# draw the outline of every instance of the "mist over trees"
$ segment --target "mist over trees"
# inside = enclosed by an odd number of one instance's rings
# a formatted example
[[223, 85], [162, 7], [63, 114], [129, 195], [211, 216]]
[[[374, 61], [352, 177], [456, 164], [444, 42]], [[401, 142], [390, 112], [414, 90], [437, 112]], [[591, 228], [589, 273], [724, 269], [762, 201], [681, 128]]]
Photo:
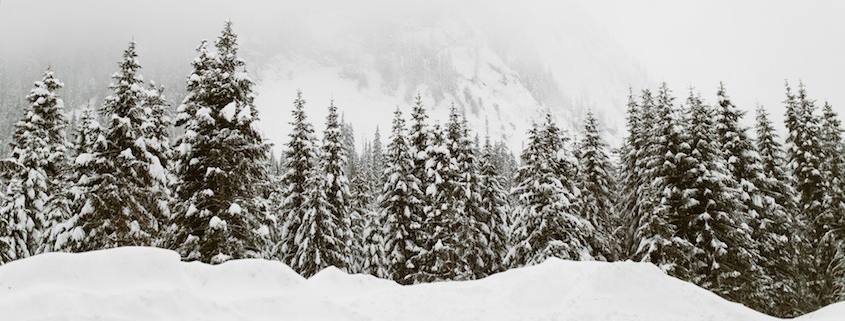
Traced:
[[680, 101], [664, 82], [659, 88], [628, 93], [627, 136], [621, 147], [610, 150], [596, 115], [589, 113], [579, 133], [566, 133], [549, 115], [535, 121], [517, 158], [504, 144], [471, 129], [461, 109], [453, 106], [446, 120], [431, 119], [419, 94], [406, 114], [401, 106], [394, 111], [392, 126], [367, 139], [358, 153], [352, 126], [343, 121], [342, 103], [319, 97], [329, 110], [320, 142], [305, 111], [305, 94], [300, 92], [289, 107], [292, 129], [283, 154], [276, 157], [255, 124], [259, 116], [245, 62], [238, 54], [238, 37], [228, 21], [215, 42], [200, 41], [184, 85], [184, 96], [174, 115], [168, 112], [163, 88], [143, 79], [134, 40], [125, 49], [105, 102], [82, 112], [75, 126], [70, 126], [60, 94], [62, 84], [49, 67], [25, 98], [26, 105], [10, 139], [11, 153], [2, 163], [3, 191], [0, 201], [0, 264], [51, 251], [77, 252], [133, 245], [166, 247], [179, 253], [184, 260], [217, 264], [240, 258], [278, 259], [306, 277], [329, 266], [388, 279], [404, 284], [481, 278], [507, 269], [540, 263], [549, 258], [608, 261], [629, 260], [653, 263], [668, 274], [696, 284], [723, 297], [773, 315], [793, 317], [843, 299], [845, 292], [845, 179], [845, 144], [840, 119], [829, 103], [817, 104], [803, 84], [785, 86], [787, 136], [782, 144], [764, 107], [757, 107], [754, 129], [742, 126], [745, 111], [732, 103], [725, 84], [720, 84], [712, 105], [693, 89]]

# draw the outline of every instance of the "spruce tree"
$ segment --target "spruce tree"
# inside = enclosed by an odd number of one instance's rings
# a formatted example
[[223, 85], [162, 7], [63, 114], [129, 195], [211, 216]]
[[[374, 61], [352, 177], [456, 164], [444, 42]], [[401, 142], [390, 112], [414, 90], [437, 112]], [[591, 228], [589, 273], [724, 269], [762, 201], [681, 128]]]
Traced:
[[690, 273], [689, 263], [692, 244], [684, 238], [676, 237], [679, 232], [679, 223], [673, 210], [678, 207], [679, 190], [674, 186], [679, 183], [681, 173], [678, 168], [682, 157], [687, 153], [680, 121], [675, 114], [674, 99], [667, 85], [663, 82], [652, 104], [644, 92], [641, 128], [644, 140], [642, 151], [637, 160], [637, 167], [642, 170], [643, 182], [640, 199], [640, 211], [638, 215], [634, 237], [637, 246], [633, 254], [634, 260], [653, 263], [666, 272], [681, 279], [688, 280]]
[[[347, 179], [343, 170], [346, 160], [341, 139], [341, 125], [338, 120], [337, 108], [332, 102], [329, 108], [320, 156], [321, 161], [319, 170], [312, 172], [314, 183], [308, 186], [305, 214], [302, 224], [296, 234], [297, 243], [299, 247], [297, 254], [301, 274], [310, 275], [327, 266], [334, 266], [345, 270], [349, 265], [349, 259], [354, 253], [350, 251], [351, 243], [351, 236], [349, 230], [351, 223], [349, 215], [351, 210]], [[308, 265], [304, 262], [317, 264], [313, 266]]]
[[29, 105], [24, 111], [24, 117], [15, 124], [15, 129], [10, 144], [12, 151], [10, 156], [4, 163], [11, 165], [6, 168], [4, 176], [8, 178], [0, 207], [0, 264], [40, 253], [45, 245], [45, 231], [62, 219], [47, 214], [45, 208], [51, 197], [61, 192], [63, 187], [63, 173], [68, 165], [67, 152], [68, 144], [63, 133], [67, 122], [63, 113], [64, 103], [55, 92], [64, 85], [55, 78], [52, 71], [49, 67], [44, 73], [42, 80], [35, 82], [34, 87], [26, 98]]
[[451, 192], [451, 200], [456, 211], [455, 224], [455, 232], [457, 239], [461, 241], [458, 248], [461, 264], [464, 271], [460, 272], [462, 278], [482, 278], [497, 265], [497, 255], [491, 245], [492, 219], [482, 205], [479, 172], [480, 163], [477, 148], [474, 141], [470, 136], [466, 119], [461, 116], [456, 107], [452, 104], [446, 130], [449, 153], [454, 164], [453, 171], [454, 182]]
[[614, 206], [614, 189], [613, 168], [606, 150], [608, 146], [602, 141], [596, 120], [592, 112], [588, 112], [584, 127], [584, 136], [580, 143], [577, 155], [579, 159], [579, 166], [578, 185], [581, 192], [581, 216], [589, 221], [596, 228], [596, 233], [590, 240], [593, 251], [592, 256], [606, 260], [615, 260], [619, 251], [613, 241], [612, 229], [616, 224], [616, 210]]
[[786, 169], [786, 161], [784, 157], [783, 147], [778, 141], [778, 136], [765, 108], [759, 106], [756, 111], [756, 122], [755, 126], [756, 136], [756, 146], [761, 159], [763, 175], [773, 180], [769, 193], [773, 194], [777, 203], [785, 207], [789, 213], [794, 213], [797, 205], [795, 202], [795, 194], [790, 183], [790, 179], [789, 174]]
[[286, 164], [285, 165], [286, 171], [281, 180], [281, 189], [278, 214], [280, 218], [279, 234], [282, 239], [277, 247], [277, 257], [290, 266], [294, 266], [293, 258], [299, 246], [295, 241], [295, 233], [299, 228], [305, 215], [304, 205], [310, 177], [317, 165], [317, 147], [315, 143], [314, 131], [312, 126], [307, 120], [304, 108], [306, 102], [302, 97], [302, 93], [298, 91], [292, 114], [292, 128], [285, 153]]
[[508, 195], [507, 191], [504, 187], [504, 177], [496, 167], [496, 151], [490, 143], [489, 134], [485, 139], [479, 172], [479, 180], [478, 184], [481, 203], [480, 209], [484, 212], [483, 216], [487, 218], [485, 223], [489, 230], [489, 242], [488, 247], [492, 255], [488, 259], [487, 269], [481, 272], [487, 275], [503, 271], [507, 268], [504, 263], [508, 250], [510, 230]]
[[[748, 196], [743, 194], [739, 184], [731, 174], [730, 169], [751, 166], [751, 161], [744, 159], [732, 159], [730, 165], [723, 152], [717, 133], [721, 130], [729, 132], [728, 139], [740, 134], [737, 128], [718, 128], [715, 122], [715, 110], [701, 101], [699, 97], [691, 92], [687, 100], [688, 108], [687, 141], [690, 148], [686, 157], [679, 168], [682, 176], [677, 187], [681, 193], [676, 214], [679, 220], [679, 234], [693, 244], [695, 251], [691, 263], [691, 280], [705, 288], [735, 301], [754, 302], [760, 294], [761, 284], [766, 282], [758, 265], [760, 260], [751, 236], [752, 230], [748, 224], [758, 213], [749, 210], [741, 200]], [[722, 87], [719, 94], [722, 107], [730, 111], [731, 107]], [[739, 145], [739, 140], [729, 140], [727, 148], [735, 148], [733, 144]], [[728, 115], [728, 121], [735, 117]]]
[[793, 235], [797, 227], [784, 204], [778, 202], [779, 193], [777, 179], [768, 176], [763, 167], [763, 162], [755, 144], [747, 135], [747, 129], [742, 127], [739, 122], [744, 113], [734, 106], [727, 94], [724, 85], [720, 83], [718, 92], [719, 106], [716, 117], [716, 127], [719, 139], [719, 145], [727, 162], [728, 169], [739, 185], [740, 199], [748, 213], [748, 222], [753, 231], [751, 235], [759, 252], [764, 277], [761, 284], [763, 292], [754, 297], [746, 296], [742, 302], [758, 309], [783, 316], [794, 310], [799, 298], [795, 297], [798, 285], [795, 280], [797, 273], [795, 267], [799, 254], [797, 245], [801, 240]]
[[794, 184], [799, 206], [800, 219], [807, 223], [805, 236], [808, 240], [809, 253], [812, 263], [805, 274], [809, 275], [808, 291], [812, 295], [807, 298], [809, 309], [819, 308], [835, 301], [838, 294], [834, 280], [834, 271], [837, 242], [830, 232], [834, 220], [827, 205], [829, 182], [824, 170], [827, 157], [823, 144], [821, 121], [815, 113], [816, 109], [815, 102], [808, 97], [804, 85], [800, 82], [797, 94], [793, 94], [788, 84], [786, 86], [786, 108], [785, 123], [788, 133], [786, 141], [788, 153], [788, 165]]
[[534, 125], [529, 132], [529, 141], [522, 155], [522, 164], [517, 173], [517, 185], [512, 192], [517, 201], [515, 221], [511, 236], [513, 245], [506, 258], [507, 266], [516, 267], [540, 263], [549, 257], [557, 257], [567, 259], [582, 260], [591, 258], [587, 235], [592, 234], [592, 224], [579, 216], [573, 202], [578, 192], [572, 190], [573, 184], [568, 182], [572, 177], [561, 176], [567, 171], [561, 163], [565, 160], [559, 131], [548, 116], [544, 125]]
[[416, 256], [409, 258], [411, 263], [417, 269], [409, 277], [415, 283], [462, 279], [468, 278], [468, 268], [462, 260], [460, 245], [454, 233], [459, 230], [459, 210], [461, 206], [456, 201], [454, 193], [457, 183], [457, 165], [448, 148], [452, 142], [436, 122], [430, 132], [430, 141], [424, 153], [427, 157], [425, 164], [426, 180], [423, 211], [425, 218], [416, 236], [422, 249]]
[[833, 246], [831, 263], [826, 274], [832, 281], [829, 297], [824, 301], [835, 302], [845, 298], [845, 246], [843, 246], [845, 239], [845, 142], [843, 142], [843, 132], [840, 119], [829, 103], [825, 102], [822, 111], [821, 128], [822, 140], [822, 147], [827, 158], [823, 164], [823, 174], [827, 179], [828, 189], [824, 207], [828, 210], [827, 218], [831, 229], [826, 237]]
[[270, 146], [254, 126], [258, 118], [252, 91], [253, 83], [246, 73], [244, 60], [238, 56], [237, 38], [232, 29], [232, 23], [227, 21], [221, 34], [216, 41], [214, 52], [209, 51], [204, 41], [198, 49], [199, 55], [193, 62], [194, 70], [188, 81], [188, 95], [178, 109], [177, 125], [185, 125], [185, 134], [179, 139], [176, 172], [181, 182], [177, 189], [178, 205], [172, 221], [170, 246], [181, 254], [184, 259], [215, 263], [221, 263], [231, 259], [267, 256], [270, 232], [267, 219], [258, 200], [263, 193], [260, 182], [267, 181]]
[[406, 136], [405, 122], [398, 107], [394, 114], [392, 132], [385, 156], [385, 182], [379, 198], [379, 207], [383, 210], [384, 226], [382, 233], [384, 245], [383, 250], [375, 249], [369, 253], [374, 263], [378, 266], [378, 256], [383, 254], [384, 274], [392, 279], [404, 284], [413, 283], [413, 275], [417, 268], [409, 259], [413, 257], [417, 257], [422, 249], [422, 244], [418, 243], [421, 238], [417, 236], [421, 228], [421, 223], [415, 215], [414, 211], [421, 203], [423, 194], [421, 190], [419, 181], [412, 173], [414, 169], [414, 160]]
[[113, 75], [114, 83], [109, 87], [114, 91], [104, 102], [101, 112], [107, 123], [102, 135], [102, 141], [98, 141], [92, 153], [81, 153], [75, 162], [79, 170], [85, 173], [76, 184], [82, 189], [84, 200], [80, 210], [68, 219], [70, 226], [63, 231], [72, 238], [62, 247], [75, 251], [83, 251], [131, 245], [153, 245], [158, 235], [161, 223], [165, 218], [169, 196], [166, 151], [157, 139], [148, 135], [147, 130], [154, 126], [150, 118], [150, 111], [158, 107], [161, 101], [147, 99], [150, 95], [144, 88], [134, 42], [131, 42], [119, 64], [120, 70]]

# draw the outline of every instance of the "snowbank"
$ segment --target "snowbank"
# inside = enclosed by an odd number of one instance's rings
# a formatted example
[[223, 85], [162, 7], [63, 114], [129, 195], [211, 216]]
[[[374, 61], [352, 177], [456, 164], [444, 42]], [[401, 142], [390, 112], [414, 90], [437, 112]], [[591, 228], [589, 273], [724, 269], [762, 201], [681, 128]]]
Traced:
[[[3, 320], [650, 320], [775, 320], [692, 285], [667, 276], [651, 265], [629, 262], [612, 263], [574, 262], [552, 259], [540, 265], [507, 271], [478, 281], [452, 282], [406, 286], [364, 275], [348, 275], [335, 268], [329, 268], [306, 280], [281, 263], [262, 260], [237, 260], [214, 266], [193, 262], [182, 262], [176, 253], [162, 249], [130, 247], [80, 254], [50, 253], [0, 266], [0, 309]], [[840, 305], [821, 310], [818, 317], [830, 320], [845, 313], [845, 306]]]

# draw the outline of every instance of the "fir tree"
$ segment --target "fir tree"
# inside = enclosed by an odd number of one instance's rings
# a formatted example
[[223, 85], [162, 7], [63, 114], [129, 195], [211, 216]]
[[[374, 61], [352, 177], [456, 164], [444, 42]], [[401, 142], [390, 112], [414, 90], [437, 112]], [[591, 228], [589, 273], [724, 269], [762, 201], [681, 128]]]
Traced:
[[[332, 102], [329, 107], [321, 152], [321, 170], [313, 174], [318, 175], [320, 184], [313, 184], [308, 187], [312, 189], [319, 189], [319, 192], [315, 191], [308, 192], [312, 203], [308, 204], [306, 212], [313, 211], [313, 217], [306, 213], [306, 219], [313, 218], [314, 222], [305, 221], [297, 233], [297, 238], [301, 239], [300, 248], [308, 245], [315, 248], [315, 259], [323, 264], [320, 268], [331, 265], [344, 269], [350, 265], [347, 258], [354, 254], [347, 251], [351, 246], [351, 236], [349, 232], [350, 220], [350, 199], [347, 179], [343, 170], [346, 160], [341, 139], [341, 126], [338, 120], [337, 108]], [[325, 197], [327, 205], [327, 213], [322, 212], [321, 197]], [[305, 274], [316, 273], [318, 271], [306, 270]], [[315, 240], [322, 236], [324, 240]], [[316, 239], [308, 240], [309, 236]], [[303, 258], [299, 258], [301, 263]]]
[[134, 42], [131, 42], [119, 64], [120, 70], [114, 74], [113, 94], [106, 98], [101, 111], [108, 124], [92, 153], [81, 153], [76, 159], [79, 170], [85, 173], [77, 182], [84, 194], [81, 209], [68, 219], [68, 226], [59, 240], [70, 236], [69, 243], [56, 246], [76, 251], [82, 251], [131, 245], [153, 245], [158, 235], [161, 221], [166, 217], [169, 195], [166, 156], [160, 141], [148, 135], [146, 131], [155, 126], [151, 123], [149, 111], [159, 107], [153, 105], [161, 102], [148, 99], [149, 95], [144, 88]]
[[786, 140], [789, 159], [788, 163], [798, 200], [800, 217], [807, 224], [805, 237], [808, 238], [810, 256], [813, 262], [806, 273], [809, 277], [809, 291], [812, 295], [806, 299], [811, 310], [834, 302], [837, 295], [832, 268], [835, 264], [836, 242], [830, 233], [834, 221], [825, 201], [828, 196], [828, 181], [824, 169], [827, 158], [823, 145], [820, 119], [815, 113], [816, 109], [815, 102], [808, 97], [804, 86], [801, 82], [796, 96], [787, 83], [786, 90], [787, 97], [785, 101], [786, 107], [785, 124], [788, 130], [788, 135]]
[[593, 231], [590, 223], [577, 215], [577, 209], [572, 205], [577, 192], [572, 190], [572, 184], [562, 182], [571, 179], [560, 174], [566, 172], [560, 161], [566, 161], [561, 150], [563, 146], [559, 131], [547, 116], [547, 123], [540, 126], [535, 124], [529, 132], [529, 141], [522, 155], [522, 166], [518, 169], [517, 180], [518, 184], [512, 192], [517, 200], [516, 215], [511, 237], [513, 246], [506, 258], [507, 264], [512, 267], [542, 263], [547, 257], [555, 257], [578, 260], [591, 258], [587, 235]]
[[381, 135], [377, 126], [372, 143], [370, 146], [371, 150], [370, 160], [372, 164], [372, 173], [373, 177], [371, 177], [372, 183], [371, 190], [375, 191], [379, 189], [383, 184], [383, 174], [385, 169], [384, 158], [382, 149]]
[[379, 200], [380, 207], [384, 214], [383, 249], [373, 251], [369, 254], [375, 265], [378, 265], [378, 255], [384, 255], [384, 273], [397, 282], [408, 284], [413, 282], [413, 275], [417, 268], [409, 259], [419, 255], [423, 245], [417, 242], [422, 239], [416, 235], [422, 227], [422, 218], [415, 216], [414, 209], [420, 206], [423, 196], [418, 179], [412, 174], [414, 159], [405, 135], [405, 122], [398, 107], [394, 114], [393, 126], [385, 157], [385, 181]]
[[637, 168], [642, 169], [643, 183], [640, 199], [641, 206], [637, 219], [634, 241], [638, 243], [633, 255], [634, 260], [653, 263], [666, 272], [681, 279], [688, 279], [690, 275], [689, 261], [692, 244], [684, 238], [677, 237], [679, 226], [673, 210], [679, 206], [677, 198], [679, 191], [673, 186], [679, 183], [681, 173], [678, 168], [680, 160], [687, 153], [680, 121], [675, 115], [674, 100], [667, 85], [663, 82], [652, 105], [644, 94], [641, 129], [644, 141], [641, 152], [637, 160]]
[[578, 183], [582, 198], [581, 217], [588, 219], [596, 229], [596, 234], [591, 239], [591, 246], [594, 251], [593, 256], [607, 260], [615, 260], [619, 251], [613, 241], [611, 228], [615, 225], [614, 193], [613, 169], [606, 151], [607, 145], [602, 141], [595, 117], [592, 112], [588, 112], [584, 127], [584, 136], [579, 145], [580, 149], [577, 153], [579, 160], [579, 168]]
[[182, 255], [184, 259], [215, 263], [221, 263], [230, 259], [266, 256], [270, 233], [266, 218], [257, 199], [263, 194], [261, 182], [266, 181], [268, 172], [268, 158], [270, 146], [253, 125], [258, 119], [252, 91], [253, 83], [246, 73], [244, 61], [238, 55], [237, 37], [233, 32], [231, 22], [227, 21], [221, 35], [215, 43], [215, 52], [209, 51], [204, 41], [198, 49], [199, 55], [193, 62], [194, 71], [188, 79], [188, 95], [178, 109], [177, 125], [185, 125], [185, 132], [179, 141], [176, 172], [181, 182], [177, 190], [179, 201], [171, 229], [170, 245]]
[[454, 181], [451, 187], [451, 200], [456, 212], [454, 233], [459, 241], [460, 269], [464, 270], [458, 273], [464, 278], [482, 278], [498, 264], [496, 254], [490, 244], [492, 228], [490, 214], [482, 207], [480, 180], [478, 172], [480, 164], [477, 156], [478, 152], [474, 142], [470, 137], [467, 122], [458, 112], [457, 108], [452, 104], [446, 130], [449, 154], [454, 164], [452, 168]]
[[485, 139], [479, 174], [479, 180], [478, 184], [481, 203], [480, 207], [487, 219], [485, 223], [489, 229], [489, 242], [488, 246], [491, 255], [488, 259], [487, 269], [482, 273], [491, 274], [506, 270], [504, 263], [508, 250], [510, 232], [509, 228], [510, 224], [508, 217], [509, 213], [508, 194], [503, 182], [505, 180], [496, 167], [496, 151], [490, 143], [489, 134]]
[[824, 206], [828, 213], [826, 217], [831, 230], [824, 236], [832, 246], [833, 258], [825, 274], [834, 282], [831, 286], [829, 297], [825, 298], [824, 302], [835, 302], [845, 298], [845, 246], [843, 246], [845, 239], [845, 142], [843, 142], [843, 130], [837, 114], [829, 103], [825, 102], [822, 111], [821, 128], [822, 140], [822, 147], [827, 158], [823, 164], [824, 175], [827, 179], [828, 189]]
[[24, 111], [24, 117], [15, 124], [15, 129], [10, 144], [12, 151], [10, 157], [4, 162], [10, 165], [3, 174], [8, 178], [0, 207], [0, 264], [37, 254], [43, 251], [45, 237], [44, 232], [57, 222], [58, 218], [47, 215], [45, 208], [52, 195], [58, 194], [63, 186], [62, 173], [68, 165], [67, 154], [68, 144], [64, 135], [66, 120], [63, 113], [64, 103], [55, 92], [64, 85], [55, 78], [52, 70], [48, 68], [45, 72], [41, 81], [35, 82], [34, 87], [26, 98], [29, 105]]
[[796, 207], [794, 191], [789, 183], [790, 177], [785, 167], [787, 162], [784, 158], [783, 148], [777, 139], [778, 137], [766, 111], [761, 105], [756, 109], [756, 146], [760, 156], [762, 164], [762, 171], [765, 176], [774, 180], [771, 192], [775, 194], [776, 203], [786, 207], [789, 213], [793, 213]]
[[467, 268], [461, 260], [461, 255], [458, 241], [453, 233], [458, 230], [458, 210], [453, 193], [457, 182], [455, 161], [450, 153], [449, 147], [451, 143], [448, 136], [440, 128], [439, 124], [435, 124], [432, 128], [430, 134], [430, 142], [424, 153], [428, 157], [425, 163], [426, 183], [423, 211], [425, 216], [422, 226], [416, 234], [422, 248], [419, 254], [409, 259], [412, 265], [418, 269], [408, 277], [415, 283], [469, 278]]
[[314, 171], [317, 165], [317, 148], [315, 144], [314, 131], [312, 126], [307, 120], [304, 108], [306, 102], [302, 97], [302, 93], [298, 91], [292, 114], [292, 129], [285, 153], [287, 162], [285, 165], [286, 171], [281, 180], [282, 185], [279, 206], [281, 243], [277, 248], [279, 253], [275, 254], [286, 264], [294, 266], [293, 258], [299, 246], [295, 241], [295, 233], [299, 229], [305, 214], [305, 200], [309, 182], [309, 177]]
[[798, 254], [795, 245], [799, 240], [790, 240], [796, 227], [791, 216], [784, 205], [777, 202], [776, 180], [766, 176], [763, 167], [763, 162], [754, 143], [747, 135], [747, 129], [738, 124], [744, 113], [734, 106], [727, 94], [724, 85], [720, 83], [718, 93], [719, 106], [716, 117], [716, 125], [720, 149], [724, 154], [728, 169], [738, 184], [740, 198], [747, 213], [747, 222], [753, 231], [751, 236], [760, 254], [764, 277], [761, 285], [765, 293], [758, 294], [755, 298], [745, 297], [743, 302], [759, 309], [764, 309], [775, 312], [771, 309], [781, 309], [791, 306], [794, 299], [789, 297], [795, 290], [797, 285], [793, 280], [796, 273], [792, 268]]

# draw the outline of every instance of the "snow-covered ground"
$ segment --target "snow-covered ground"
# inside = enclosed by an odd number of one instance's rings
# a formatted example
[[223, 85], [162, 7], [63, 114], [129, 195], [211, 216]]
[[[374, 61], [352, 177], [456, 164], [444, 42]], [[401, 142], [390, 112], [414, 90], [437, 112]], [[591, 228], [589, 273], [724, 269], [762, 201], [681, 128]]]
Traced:
[[[333, 268], [329, 268], [306, 280], [281, 263], [262, 260], [238, 260], [215, 266], [195, 262], [183, 263], [175, 252], [152, 248], [131, 247], [78, 254], [51, 253], [13, 262], [0, 267], [0, 319], [5, 320], [650, 320], [777, 320], [735, 303], [726, 301], [705, 290], [665, 275], [652, 265], [629, 262], [610, 263], [592, 262], [575, 262], [551, 259], [540, 265], [512, 270], [477, 281], [440, 283], [406, 286], [364, 275], [349, 275]], [[838, 304], [799, 319], [804, 320], [842, 320], [845, 316], [845, 305]]]

